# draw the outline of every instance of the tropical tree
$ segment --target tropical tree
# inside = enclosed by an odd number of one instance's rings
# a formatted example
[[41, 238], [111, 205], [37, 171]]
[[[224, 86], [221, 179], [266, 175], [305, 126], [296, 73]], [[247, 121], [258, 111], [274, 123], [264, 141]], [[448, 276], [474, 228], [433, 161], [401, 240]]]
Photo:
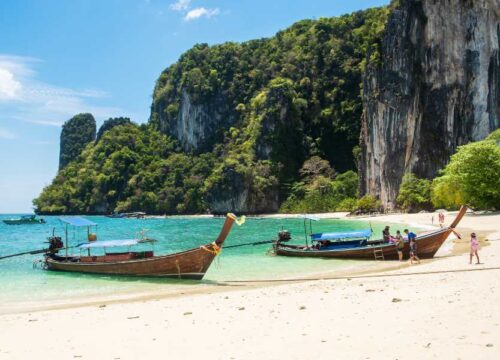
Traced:
[[451, 157], [451, 161], [442, 172], [442, 175], [434, 180], [432, 188], [432, 202], [437, 207], [445, 206], [452, 207], [458, 207], [463, 202], [473, 207], [480, 209], [500, 209], [500, 146], [498, 142], [500, 139], [500, 129], [498, 129], [487, 138], [485, 140], [472, 143], [459, 147], [457, 152]]

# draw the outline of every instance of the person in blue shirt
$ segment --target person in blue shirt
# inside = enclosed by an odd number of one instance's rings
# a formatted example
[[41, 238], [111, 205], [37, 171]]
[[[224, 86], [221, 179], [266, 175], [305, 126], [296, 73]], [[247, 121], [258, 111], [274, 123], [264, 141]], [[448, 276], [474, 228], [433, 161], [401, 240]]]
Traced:
[[415, 240], [417, 235], [415, 233], [411, 232], [407, 229], [405, 229], [404, 232], [407, 235], [408, 241], [411, 241], [411, 239]]

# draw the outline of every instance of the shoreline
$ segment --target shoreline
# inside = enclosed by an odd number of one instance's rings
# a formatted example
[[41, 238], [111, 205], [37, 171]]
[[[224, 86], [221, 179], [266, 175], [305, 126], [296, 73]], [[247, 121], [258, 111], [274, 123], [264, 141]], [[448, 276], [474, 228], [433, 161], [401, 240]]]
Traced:
[[[54, 359], [81, 358], [105, 358], [114, 359], [157, 358], [164, 355], [166, 348], [171, 358], [246, 359], [282, 359], [284, 347], [290, 359], [319, 358], [379, 359], [464, 358], [498, 359], [500, 352], [500, 314], [496, 309], [500, 295], [500, 224], [500, 213], [484, 215], [467, 214], [457, 229], [463, 240], [451, 240], [459, 251], [411, 266], [392, 262], [374, 263], [375, 267], [382, 265], [383, 269], [372, 269], [364, 275], [351, 274], [328, 279], [283, 281], [270, 283], [225, 283], [175, 295], [155, 293], [139, 298], [98, 300], [88, 304], [73, 304], [69, 307], [0, 315], [0, 358], [31, 358], [41, 353], [54, 354]], [[483, 234], [480, 265], [469, 265], [463, 245], [468, 243], [467, 233], [472, 230]], [[426, 225], [430, 220], [429, 214], [398, 215], [371, 218], [371, 221], [401, 222]], [[27, 337], [33, 343], [28, 347], [22, 345]], [[387, 347], [387, 339], [399, 339]]]
[[[133, 303], [148, 301], [155, 299], [165, 299], [176, 298], [201, 294], [231, 291], [235, 284], [250, 284], [241, 286], [264, 287], [277, 286], [281, 284], [307, 282], [314, 281], [318, 279], [330, 279], [368, 275], [381, 274], [406, 268], [406, 261], [402, 263], [390, 261], [382, 261], [376, 262], [360, 260], [347, 260], [351, 264], [330, 271], [316, 272], [310, 272], [300, 277], [269, 279], [259, 279], [243, 280], [233, 279], [210, 282], [194, 282], [190, 284], [171, 284], [179, 288], [174, 290], [168, 289], [138, 291], [134, 289], [127, 290], [114, 295], [107, 294], [100, 296], [90, 296], [83, 299], [67, 298], [60, 302], [49, 300], [37, 304], [22, 302], [17, 306], [0, 311], [0, 315], [19, 314], [101, 305]], [[333, 219], [370, 221], [393, 225], [398, 224], [416, 227], [426, 230], [435, 229], [439, 227], [426, 224], [423, 218], [434, 213], [416, 214], [398, 214], [348, 217], [346, 212], [341, 212], [314, 214], [319, 219]], [[463, 255], [468, 250], [468, 245], [463, 246], [463, 241], [460, 241], [452, 234], [437, 253], [435, 258], [423, 260], [427, 264], [447, 257]], [[300, 218], [303, 214], [268, 214], [257, 217], [265, 218], [285, 218]], [[476, 231], [483, 247], [490, 244], [484, 241], [489, 231]], [[455, 216], [456, 212], [448, 212], [449, 220]], [[468, 232], [473, 231], [465, 228], [459, 227]], [[413, 219], [409, 225], [409, 218]]]

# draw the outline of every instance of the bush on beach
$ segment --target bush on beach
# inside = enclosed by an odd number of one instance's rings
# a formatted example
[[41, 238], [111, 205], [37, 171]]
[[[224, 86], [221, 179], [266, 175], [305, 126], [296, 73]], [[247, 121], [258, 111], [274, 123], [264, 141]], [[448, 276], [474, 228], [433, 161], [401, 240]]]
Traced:
[[291, 187], [291, 194], [281, 205], [280, 212], [285, 213], [320, 212], [351, 211], [355, 208], [358, 189], [358, 175], [353, 171], [349, 171], [335, 176], [335, 172], [326, 161], [317, 156], [313, 157], [305, 161], [300, 171], [303, 180], [295, 183]]
[[371, 195], [366, 195], [357, 200], [356, 207], [355, 211], [361, 213], [371, 213], [378, 212], [382, 210], [382, 206], [381, 201], [376, 198], [375, 196]]
[[492, 133], [484, 140], [472, 143], [459, 147], [457, 152], [451, 157], [451, 161], [443, 170], [440, 176], [435, 179], [432, 184], [432, 202], [435, 207], [458, 208], [461, 204], [465, 203], [476, 209], [492, 209], [496, 210], [500, 209], [500, 146], [498, 142], [500, 139], [500, 128]]
[[412, 173], [408, 173], [404, 175], [397, 199], [396, 200], [398, 206], [405, 211], [414, 212], [422, 210], [429, 210], [432, 208], [431, 195], [431, 180], [418, 178], [417, 176]]

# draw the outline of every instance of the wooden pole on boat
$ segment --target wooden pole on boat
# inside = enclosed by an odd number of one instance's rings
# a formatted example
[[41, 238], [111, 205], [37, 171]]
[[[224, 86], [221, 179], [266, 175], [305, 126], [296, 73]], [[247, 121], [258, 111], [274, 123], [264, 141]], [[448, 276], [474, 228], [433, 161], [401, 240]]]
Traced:
[[[51, 249], [47, 248], [45, 249], [40, 249], [22, 252], [8, 255], [0, 256], [0, 260], [25, 255], [32, 255], [37, 254], [50, 252], [48, 251]], [[57, 249], [59, 250], [63, 250], [62, 247], [61, 249]]]
[[[87, 228], [87, 241], [90, 241], [90, 232], [91, 228], [90, 224]], [[88, 256], [90, 256], [90, 248], [87, 249]]]
[[0, 260], [9, 258], [14, 257], [25, 255], [29, 255], [43, 253], [48, 251], [48, 249], [38, 249], [40, 250], [35, 250], [24, 252], [13, 254], [2, 256], [0, 256]]
[[65, 247], [66, 259], [68, 256], [68, 226], [66, 223], [65, 230], [65, 238], [66, 236], [65, 243]]
[[307, 220], [305, 216], [304, 218], [304, 233], [305, 237], [306, 247], [308, 247], [307, 232]]

